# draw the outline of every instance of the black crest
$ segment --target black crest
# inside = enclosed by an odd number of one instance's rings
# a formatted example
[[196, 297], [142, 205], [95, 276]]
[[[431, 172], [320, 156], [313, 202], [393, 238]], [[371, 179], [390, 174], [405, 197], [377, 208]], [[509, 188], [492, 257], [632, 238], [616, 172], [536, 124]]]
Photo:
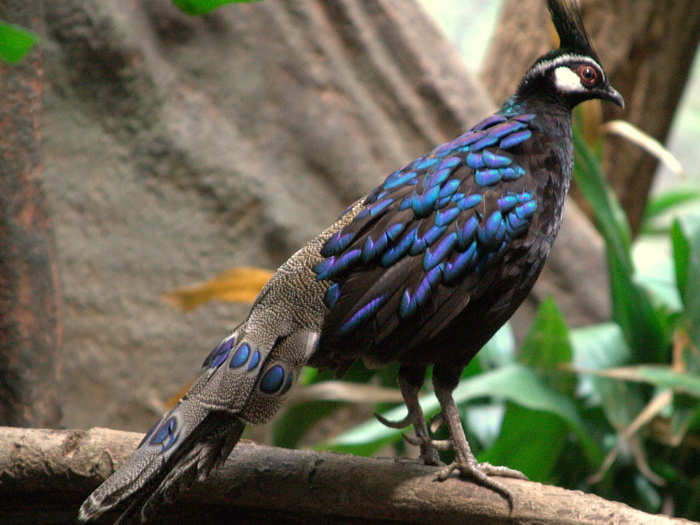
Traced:
[[552, 19], [560, 39], [560, 47], [562, 50], [592, 57], [597, 61], [599, 61], [597, 56], [591, 45], [584, 26], [577, 0], [547, 0], [548, 8], [551, 14]]

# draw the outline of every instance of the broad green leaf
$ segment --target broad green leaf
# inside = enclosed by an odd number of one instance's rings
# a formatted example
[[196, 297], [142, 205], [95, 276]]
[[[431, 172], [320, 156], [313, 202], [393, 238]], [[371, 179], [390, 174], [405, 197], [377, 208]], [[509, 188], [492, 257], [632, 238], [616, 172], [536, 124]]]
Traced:
[[231, 3], [251, 3], [259, 0], [173, 0], [173, 3], [182, 11], [190, 15], [202, 15], [212, 11], [223, 5]]
[[[573, 350], [573, 363], [576, 368], [585, 369], [593, 369], [610, 368], [628, 363], [630, 352], [619, 325], [611, 322], [572, 329], [570, 333], [570, 338]], [[593, 398], [597, 397], [601, 403], [605, 402], [601, 391], [597, 388], [598, 384], [595, 377], [591, 375], [585, 374], [579, 376], [579, 381], [577, 392], [579, 396]]]
[[38, 40], [38, 36], [26, 29], [0, 21], [0, 59], [11, 64], [17, 64], [27, 53]]
[[585, 368], [606, 368], [623, 365], [628, 362], [631, 353], [618, 324], [612, 322], [608, 322], [579, 328], [575, 328], [570, 331], [570, 338], [574, 355], [573, 360], [576, 367]]
[[479, 455], [479, 461], [485, 461], [497, 465], [506, 465], [522, 472], [528, 476], [531, 480], [540, 482], [551, 481], [552, 471], [566, 443], [570, 430], [566, 423], [559, 417], [547, 412], [532, 410], [509, 402], [499, 437], [489, 449]]
[[[577, 368], [593, 370], [618, 367], [629, 363], [631, 352], [619, 325], [615, 323], [604, 323], [571, 330], [571, 339], [574, 350], [574, 363]], [[638, 385], [627, 383], [604, 377], [587, 374], [580, 375], [579, 394], [589, 398], [589, 402], [600, 403], [607, 419], [614, 428], [622, 428], [627, 426], [643, 408], [646, 400]]]
[[639, 385], [620, 381], [605, 377], [593, 377], [596, 392], [599, 394], [602, 402], [602, 408], [607, 420], [613, 428], [620, 430], [629, 426], [644, 408], [648, 400]]
[[570, 373], [561, 371], [560, 364], [571, 362], [573, 353], [569, 337], [569, 331], [563, 316], [552, 298], [547, 298], [540, 304], [536, 316], [524, 341], [519, 356], [518, 361], [534, 370], [551, 386], [562, 393], [569, 394], [573, 393], [576, 378]]
[[470, 436], [474, 435], [481, 445], [482, 450], [489, 447], [499, 438], [505, 414], [505, 407], [506, 403], [490, 401], [481, 405], [477, 402], [465, 404], [461, 414], [462, 419], [465, 423], [465, 430], [468, 430]]
[[643, 253], [635, 248], [634, 257], [638, 270], [635, 276], [634, 281], [644, 288], [649, 293], [654, 304], [660, 306], [662, 305], [675, 312], [681, 311], [683, 307], [676, 283], [674, 273], [673, 259], [669, 256], [659, 260], [655, 260], [651, 265], [648, 257], [644, 258], [651, 248], [646, 246]]
[[484, 346], [477, 355], [477, 359], [481, 362], [483, 369], [497, 368], [515, 362], [515, 338], [510, 323], [505, 323]]
[[[564, 420], [577, 435], [592, 462], [598, 462], [602, 453], [586, 434], [583, 423], [574, 405], [570, 399], [547, 386], [534, 372], [520, 365], [513, 364], [466, 379], [461, 381], [453, 393], [453, 397], [459, 406], [468, 401], [485, 397], [495, 397], [508, 400], [530, 409], [544, 411], [554, 414]], [[321, 444], [319, 448], [344, 451], [367, 455], [371, 454], [388, 444], [398, 441], [402, 431], [386, 427], [374, 419], [353, 428], [325, 444]], [[421, 405], [427, 418], [439, 412], [439, 404], [434, 395], [430, 394], [421, 398]], [[398, 407], [383, 414], [387, 419], [397, 420], [406, 416], [406, 407]]]

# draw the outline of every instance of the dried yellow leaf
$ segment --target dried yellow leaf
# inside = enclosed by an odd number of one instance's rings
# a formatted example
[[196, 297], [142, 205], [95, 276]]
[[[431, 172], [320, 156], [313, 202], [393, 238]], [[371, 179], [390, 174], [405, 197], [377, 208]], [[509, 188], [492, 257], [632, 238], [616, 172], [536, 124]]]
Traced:
[[254, 267], [238, 267], [226, 271], [205, 282], [189, 286], [164, 294], [161, 299], [168, 304], [187, 312], [211, 301], [252, 303], [264, 285], [272, 275], [272, 271]]

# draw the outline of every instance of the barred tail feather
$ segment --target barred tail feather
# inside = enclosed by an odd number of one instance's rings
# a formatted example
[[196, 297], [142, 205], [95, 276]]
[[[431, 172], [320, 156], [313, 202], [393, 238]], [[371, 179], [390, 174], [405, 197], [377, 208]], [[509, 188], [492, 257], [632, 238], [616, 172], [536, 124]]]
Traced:
[[147, 520], [151, 510], [161, 503], [170, 501], [181, 491], [189, 487], [195, 477], [204, 480], [213, 469], [223, 463], [239, 439], [245, 427], [244, 422], [235, 416], [223, 411], [210, 411], [202, 407], [200, 403], [184, 399], [173, 410], [162, 417], [145, 437], [133, 455], [110, 477], [89, 496], [80, 508], [78, 519], [82, 522], [94, 521], [109, 511], [127, 505], [116, 523], [129, 523]]
[[278, 332], [267, 338], [246, 333], [245, 325], [241, 325], [217, 346], [204, 361], [201, 374], [190, 390], [176, 406], [156, 423], [127, 462], [91, 494], [81, 507], [78, 518], [82, 522], [92, 521], [111, 510], [126, 507], [117, 523], [131, 522], [139, 518], [144, 522], [161, 503], [170, 502], [197, 477], [203, 481], [213, 469], [223, 463], [241, 436], [246, 423], [262, 423], [272, 417], [298, 377], [301, 369], [317, 346], [318, 332], [304, 329], [284, 334]]

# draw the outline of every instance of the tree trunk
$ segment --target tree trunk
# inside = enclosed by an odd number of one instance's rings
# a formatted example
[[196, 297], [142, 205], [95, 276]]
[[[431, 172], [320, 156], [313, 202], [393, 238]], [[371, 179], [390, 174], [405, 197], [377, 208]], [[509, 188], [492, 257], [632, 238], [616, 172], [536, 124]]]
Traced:
[[[0, 424], [23, 426], [54, 426], [59, 424], [61, 417], [58, 392], [58, 368], [61, 339], [61, 325], [59, 313], [59, 293], [53, 233], [41, 180], [40, 149], [40, 116], [43, 88], [43, 65], [41, 48], [35, 48], [19, 65], [13, 66], [0, 62], [0, 213]], [[42, 2], [18, 0], [0, 2], [0, 19], [40, 32], [43, 22]]]
[[[613, 84], [625, 97], [626, 109], [622, 112], [610, 104], [603, 104], [604, 119], [623, 118], [664, 143], [688, 77], [700, 37], [700, 11], [696, 0], [583, 0], [582, 4], [584, 20], [593, 44]], [[513, 90], [520, 76], [513, 71], [522, 71], [552, 44], [552, 32], [542, 31], [548, 21], [541, 0], [505, 0], [497, 32], [490, 45], [482, 75], [487, 88], [500, 99]], [[634, 232], [639, 228], [657, 164], [655, 159], [620, 137], [609, 137], [604, 159], [608, 178], [626, 212]]]

